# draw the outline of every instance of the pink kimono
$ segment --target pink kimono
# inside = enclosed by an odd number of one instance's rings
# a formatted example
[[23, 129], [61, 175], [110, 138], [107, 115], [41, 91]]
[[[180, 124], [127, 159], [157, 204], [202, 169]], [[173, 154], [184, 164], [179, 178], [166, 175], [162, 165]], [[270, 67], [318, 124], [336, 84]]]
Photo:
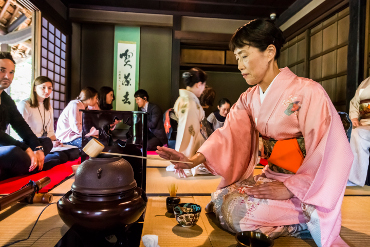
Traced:
[[[341, 227], [341, 205], [353, 158], [351, 150], [340, 118], [330, 99], [321, 85], [309, 79], [298, 77], [287, 68], [283, 68], [276, 78], [261, 106], [258, 85], [249, 89], [241, 95], [238, 101], [232, 108], [227, 117], [224, 127], [216, 130], [198, 151], [206, 157], [206, 166], [213, 173], [223, 177], [217, 191], [212, 194], [212, 200], [214, 204], [214, 210], [222, 225], [227, 229], [234, 232], [250, 230], [263, 232], [273, 237], [289, 235], [303, 238], [312, 236], [318, 246], [347, 246], [339, 235]], [[295, 138], [303, 136], [305, 140], [306, 154], [305, 159], [296, 174], [277, 173], [266, 167], [264, 171], [266, 178], [258, 179], [263, 183], [275, 180], [281, 181], [295, 196], [288, 200], [279, 200], [257, 199], [242, 193], [240, 189], [244, 186], [252, 185], [256, 182], [251, 178], [254, 168], [257, 163], [258, 141], [258, 134], [278, 140]]]

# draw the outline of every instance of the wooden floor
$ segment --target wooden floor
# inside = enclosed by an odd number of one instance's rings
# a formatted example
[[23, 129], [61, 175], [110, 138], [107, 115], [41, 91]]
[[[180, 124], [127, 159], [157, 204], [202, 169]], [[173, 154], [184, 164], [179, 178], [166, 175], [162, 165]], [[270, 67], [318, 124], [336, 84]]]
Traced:
[[[205, 214], [204, 207], [210, 200], [210, 195], [216, 188], [221, 178], [217, 176], [198, 176], [186, 178], [179, 178], [172, 172], [164, 171], [169, 162], [147, 160], [147, 194], [149, 198], [146, 211], [142, 235], [153, 234], [159, 236], [159, 246], [213, 246], [228, 247], [237, 246], [233, 235], [221, 229], [213, 214]], [[347, 187], [342, 207], [342, 224], [341, 237], [352, 247], [359, 247], [370, 246], [370, 212], [369, 208], [370, 202], [370, 186], [362, 187]], [[0, 246], [27, 237], [36, 219], [45, 206], [39, 204], [27, 205], [17, 204], [0, 212]], [[68, 227], [64, 224], [57, 213], [56, 204], [52, 204], [44, 211], [29, 240], [18, 243], [12, 246], [54, 246], [64, 234], [68, 231]], [[165, 200], [168, 195], [168, 186], [172, 183], [176, 183], [178, 187], [178, 194], [183, 202], [193, 202], [202, 206], [202, 213], [197, 225], [191, 228], [184, 228], [178, 225], [173, 215], [166, 213]], [[284, 246], [288, 247], [299, 246], [316, 246], [312, 240], [306, 241], [289, 237], [275, 239], [275, 246]], [[70, 189], [74, 181], [74, 176], [51, 191], [55, 202]], [[256, 175], [261, 172], [260, 167], [254, 171]]]

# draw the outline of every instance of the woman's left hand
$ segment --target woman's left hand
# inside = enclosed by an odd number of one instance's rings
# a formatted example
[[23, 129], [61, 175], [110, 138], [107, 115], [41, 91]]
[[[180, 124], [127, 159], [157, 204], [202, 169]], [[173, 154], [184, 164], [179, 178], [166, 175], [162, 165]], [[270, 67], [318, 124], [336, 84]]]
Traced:
[[275, 181], [271, 182], [270, 182], [259, 185], [253, 186], [255, 187], [246, 188], [246, 194], [247, 194], [256, 198], [263, 199], [282, 200], [286, 200], [291, 198], [294, 196], [292, 192], [290, 192], [283, 182]]

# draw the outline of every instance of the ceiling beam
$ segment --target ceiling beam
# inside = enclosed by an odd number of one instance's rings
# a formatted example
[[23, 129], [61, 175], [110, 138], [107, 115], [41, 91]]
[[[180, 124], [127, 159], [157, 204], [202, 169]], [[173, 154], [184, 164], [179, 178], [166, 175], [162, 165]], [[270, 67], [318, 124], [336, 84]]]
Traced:
[[12, 0], [6, 0], [6, 1], [0, 13], [0, 19], [3, 18], [4, 15], [10, 5], [11, 1]]

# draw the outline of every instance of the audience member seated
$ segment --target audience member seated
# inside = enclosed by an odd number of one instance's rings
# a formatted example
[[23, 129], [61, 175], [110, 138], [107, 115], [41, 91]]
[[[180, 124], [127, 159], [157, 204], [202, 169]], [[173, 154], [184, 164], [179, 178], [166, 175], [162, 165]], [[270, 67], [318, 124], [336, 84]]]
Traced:
[[115, 99], [114, 92], [114, 90], [110, 87], [104, 86], [100, 88], [99, 93], [99, 104], [100, 110], [111, 110], [113, 109], [113, 105], [112, 104]]
[[167, 139], [166, 134], [164, 128], [162, 111], [161, 111], [160, 107], [152, 103], [149, 103], [149, 96], [147, 92], [143, 89], [139, 89], [134, 95], [136, 103], [141, 111], [147, 112], [148, 139], [147, 150], [150, 151], [155, 151], [159, 145], [160, 146], [167, 145]]
[[216, 93], [214, 89], [213, 88], [206, 85], [204, 90], [199, 98], [200, 103], [203, 108], [203, 109], [207, 109], [213, 105], [215, 99]]
[[178, 120], [174, 111], [173, 108], [169, 108], [163, 115], [163, 119], [165, 132], [168, 140], [168, 147], [174, 149], [175, 149], [176, 140], [177, 132]]
[[[93, 106], [97, 104], [98, 98], [98, 93], [93, 87], [87, 87], [82, 89], [79, 96], [74, 100], [70, 101], [59, 117], [57, 125], [56, 137], [64, 144], [76, 146], [81, 149], [82, 147], [82, 112], [79, 110], [84, 110], [89, 106]], [[86, 136], [91, 137], [97, 137], [100, 133], [93, 127]]]
[[[347, 180], [353, 160], [353, 155], [340, 118], [333, 104], [322, 86], [312, 80], [297, 76], [287, 68], [279, 69], [277, 61], [285, 41], [282, 31], [271, 20], [255, 19], [239, 28], [232, 37], [229, 46], [235, 56], [243, 78], [251, 87], [240, 95], [239, 100], [233, 105], [223, 127], [214, 132], [198, 150], [196, 154], [190, 158], [174, 150], [160, 146], [156, 152], [163, 158], [181, 161], [191, 161], [187, 163], [176, 163], [175, 168], [180, 175], [184, 174], [183, 169], [189, 169], [203, 162], [213, 174], [222, 176], [221, 182], [212, 196], [212, 202], [204, 209], [208, 212], [213, 212], [222, 227], [231, 232], [250, 231], [261, 232], [274, 239], [283, 236], [293, 236], [299, 238], [313, 238], [317, 246], [349, 246], [340, 238], [341, 224], [341, 209]], [[269, 156], [269, 164], [259, 175], [253, 176], [254, 170], [257, 163], [258, 141], [258, 132], [263, 136], [264, 150]]]
[[350, 144], [352, 151], [354, 155], [354, 158], [347, 186], [364, 186], [366, 178], [369, 165], [370, 132], [370, 77], [362, 82], [356, 91], [355, 95], [350, 102], [350, 109], [349, 113], [352, 123], [353, 127], [351, 135]]
[[[201, 123], [205, 118], [205, 113], [200, 103], [199, 98], [205, 89], [207, 76], [205, 72], [198, 68], [192, 68], [191, 70], [182, 74], [183, 81], [187, 89], [179, 89], [179, 97], [176, 101], [174, 107], [174, 111], [178, 120], [176, 143], [175, 150], [190, 158], [195, 154], [204, 142], [205, 138], [201, 131]], [[208, 174], [209, 172], [202, 164], [190, 170], [186, 170], [187, 175]], [[174, 171], [174, 165], [167, 166], [167, 171]]]
[[223, 127], [226, 117], [230, 110], [231, 104], [229, 100], [225, 98], [222, 98], [219, 102], [217, 106], [218, 110], [212, 113], [208, 116], [207, 120], [210, 124], [213, 130], [214, 131], [219, 128]]
[[[33, 132], [38, 138], [49, 137], [53, 144], [53, 148], [64, 146], [58, 139], [57, 141], [54, 131], [54, 125], [53, 108], [50, 102], [50, 96], [53, 90], [52, 80], [44, 76], [38, 76], [33, 82], [31, 86], [31, 91], [30, 98], [19, 102], [17, 105], [19, 111]], [[45, 164], [50, 160], [54, 160], [56, 164], [60, 164], [77, 159], [79, 156], [79, 150], [75, 148], [66, 150], [51, 152], [45, 156]]]
[[[40, 171], [45, 167], [55, 166], [51, 161], [45, 164], [44, 163], [45, 154], [48, 154], [52, 148], [52, 143], [50, 139], [46, 137], [41, 139], [38, 139], [21, 115], [12, 99], [4, 90], [10, 86], [14, 78], [15, 66], [15, 61], [9, 52], [0, 52], [0, 181], [11, 177], [33, 173]], [[6, 130], [9, 124], [10, 124], [17, 134], [22, 138], [22, 142], [16, 140], [6, 133]]]

